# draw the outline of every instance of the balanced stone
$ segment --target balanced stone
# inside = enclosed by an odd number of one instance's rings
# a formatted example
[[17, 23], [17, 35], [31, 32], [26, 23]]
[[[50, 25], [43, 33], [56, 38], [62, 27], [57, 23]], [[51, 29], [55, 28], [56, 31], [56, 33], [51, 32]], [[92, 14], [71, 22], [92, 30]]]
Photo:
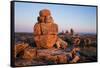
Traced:
[[39, 14], [41, 16], [45, 17], [46, 16], [50, 16], [51, 14], [49, 10], [48, 9], [44, 9], [40, 11]]

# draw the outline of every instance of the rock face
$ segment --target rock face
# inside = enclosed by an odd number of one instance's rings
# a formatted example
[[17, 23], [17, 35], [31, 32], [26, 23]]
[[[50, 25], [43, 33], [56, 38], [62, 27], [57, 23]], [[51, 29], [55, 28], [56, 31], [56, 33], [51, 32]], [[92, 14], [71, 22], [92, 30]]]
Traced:
[[18, 55], [19, 53], [21, 57], [23, 51], [28, 47], [28, 44], [16, 44], [15, 46], [14, 53], [15, 51], [14, 55], [15, 59]]
[[63, 63], [67, 63], [67, 55], [70, 54], [65, 52], [62, 50], [58, 49], [54, 49], [50, 48], [52, 49], [44, 49], [40, 50], [42, 49], [38, 49], [37, 54], [38, 56], [36, 57], [40, 60], [45, 61], [52, 62], [56, 64]]
[[48, 9], [44, 9], [40, 11], [39, 15], [40, 15], [37, 19], [38, 22], [36, 23], [33, 30], [34, 30], [34, 39], [36, 43], [38, 49], [39, 48], [52, 48], [55, 43], [57, 39], [58, 28], [57, 23], [56, 25], [53, 21], [53, 19], [49, 10]]

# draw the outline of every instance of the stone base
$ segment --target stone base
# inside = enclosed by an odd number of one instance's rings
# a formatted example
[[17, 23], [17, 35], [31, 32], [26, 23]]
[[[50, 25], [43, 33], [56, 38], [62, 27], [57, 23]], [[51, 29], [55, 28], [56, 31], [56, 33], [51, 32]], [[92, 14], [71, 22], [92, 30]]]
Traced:
[[[20, 66], [35, 65], [42, 65], [55, 64], [59, 64], [68, 63], [67, 59], [67, 55], [71, 54], [61, 49], [53, 48], [47, 49], [43, 49], [33, 48], [29, 46], [28, 46], [22, 50], [21, 49], [21, 53], [19, 48], [19, 51], [17, 49], [17, 54], [16, 55], [20, 54], [19, 55], [18, 57], [15, 57], [15, 64], [16, 66]], [[23, 45], [25, 44], [21, 45], [15, 45], [20, 48], [21, 47], [25, 46]]]
[[[68, 55], [70, 54], [64, 51], [64, 50], [52, 48], [50, 49], [43, 49], [31, 48], [27, 48], [22, 52], [24, 52], [22, 56], [21, 54], [19, 58], [18, 56], [15, 61], [15, 65], [17, 66], [21, 66], [34, 65], [42, 65], [55, 64], [59, 64], [68, 63], [67, 60], [67, 55]], [[26, 62], [27, 60], [27, 64]]]

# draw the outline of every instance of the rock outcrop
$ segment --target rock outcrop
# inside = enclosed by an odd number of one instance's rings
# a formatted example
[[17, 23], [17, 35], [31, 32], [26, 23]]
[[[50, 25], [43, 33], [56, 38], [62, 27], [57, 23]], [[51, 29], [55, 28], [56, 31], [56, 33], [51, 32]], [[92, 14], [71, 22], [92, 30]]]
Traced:
[[55, 43], [57, 39], [58, 28], [57, 23], [56, 25], [53, 21], [53, 19], [49, 10], [45, 9], [44, 9], [40, 11], [39, 15], [40, 15], [37, 19], [38, 22], [35, 24], [34, 29], [34, 39], [36, 43], [38, 49], [39, 48], [52, 48]]

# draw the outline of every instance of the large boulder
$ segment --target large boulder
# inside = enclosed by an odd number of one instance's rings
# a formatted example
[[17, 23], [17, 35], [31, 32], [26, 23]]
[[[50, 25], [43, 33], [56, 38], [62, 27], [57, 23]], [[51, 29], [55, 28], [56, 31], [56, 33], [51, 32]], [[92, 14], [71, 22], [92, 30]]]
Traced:
[[17, 44], [15, 45], [14, 54], [15, 59], [17, 56], [20, 57], [17, 55], [20, 55], [21, 56], [23, 52], [29, 45], [28, 44], [20, 43], [21, 44]]
[[19, 44], [15, 45], [15, 54], [14, 52], [16, 60], [18, 58], [19, 59], [20, 58], [25, 60], [29, 60], [36, 59], [37, 53], [37, 49], [35, 48], [33, 48], [27, 44]]
[[38, 49], [39, 48], [53, 48], [54, 43], [55, 44], [57, 37], [56, 35], [41, 35], [39, 36], [35, 36], [34, 38]]
[[43, 23], [36, 23], [34, 27], [34, 35], [57, 35], [58, 31], [58, 28], [57, 24], [45, 23], [47, 24]]

